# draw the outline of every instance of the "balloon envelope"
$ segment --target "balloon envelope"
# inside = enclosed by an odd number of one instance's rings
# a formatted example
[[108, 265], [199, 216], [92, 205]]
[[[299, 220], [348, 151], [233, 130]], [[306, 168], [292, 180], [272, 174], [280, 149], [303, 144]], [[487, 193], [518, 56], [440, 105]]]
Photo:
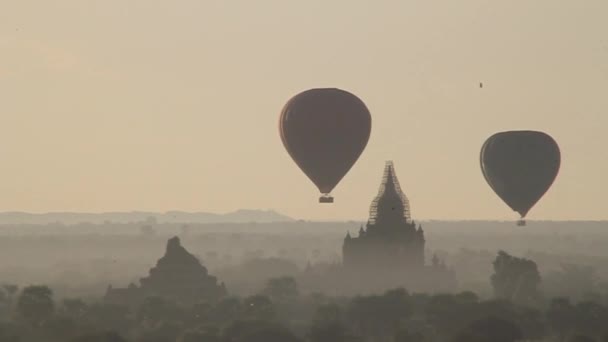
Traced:
[[312, 181], [322, 194], [329, 194], [352, 167], [366, 147], [371, 131], [371, 115], [364, 103], [356, 96], [346, 91], [333, 88], [319, 88], [305, 91], [291, 98], [284, 107], [280, 116], [279, 125], [281, 139], [285, 147], [292, 158], [300, 168]]
[[561, 161], [560, 150], [554, 139], [545, 133], [536, 131], [508, 131], [494, 134], [486, 140], [481, 150], [480, 158], [482, 172], [487, 182], [498, 196], [510, 207], [524, 218], [531, 209], [552, 185], [559, 171]]

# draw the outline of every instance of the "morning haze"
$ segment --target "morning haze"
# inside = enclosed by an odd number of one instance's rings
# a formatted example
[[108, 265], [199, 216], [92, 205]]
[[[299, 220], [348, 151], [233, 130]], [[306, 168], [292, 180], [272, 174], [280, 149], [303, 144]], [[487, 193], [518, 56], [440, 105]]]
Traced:
[[[490, 3], [483, 1], [431, 3], [424, 1], [309, 1], [301, 3], [278, 1], [231, 1], [127, 2], [110, 0], [91, 4], [78, 1], [29, 2], [4, 2], [0, 26], [2, 115], [0, 139], [2, 165], [0, 209], [40, 212], [53, 211], [161, 210], [170, 209], [226, 212], [241, 208], [273, 208], [292, 216], [319, 219], [364, 218], [385, 160], [393, 160], [400, 171], [404, 190], [413, 200], [416, 217], [444, 219], [510, 219], [514, 216], [490, 190], [479, 172], [478, 152], [484, 140], [495, 131], [514, 129], [538, 129], [552, 134], [562, 149], [563, 165], [556, 183], [534, 210], [534, 219], [607, 219], [602, 199], [608, 163], [604, 148], [608, 141], [603, 132], [607, 124], [608, 48], [605, 1], [565, 2], [550, 1]], [[277, 129], [278, 114], [286, 100], [304, 88], [338, 86], [364, 99], [373, 117], [370, 143], [355, 166], [335, 190], [336, 203], [331, 208], [317, 205], [317, 190], [292, 162], [281, 144]]]
[[[608, 216], [606, 208], [608, 125], [608, 2], [604, 0], [569, 1], [277, 0], [142, 0], [0, 1], [0, 342], [608, 342]], [[327, 192], [370, 137], [362, 155], [330, 195], [320, 193], [290, 156]], [[528, 215], [529, 207], [550, 187]]]

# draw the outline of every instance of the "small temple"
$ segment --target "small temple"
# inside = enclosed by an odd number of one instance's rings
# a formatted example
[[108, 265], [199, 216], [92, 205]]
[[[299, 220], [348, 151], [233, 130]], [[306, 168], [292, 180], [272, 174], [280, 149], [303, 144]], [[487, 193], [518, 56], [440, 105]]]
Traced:
[[150, 269], [148, 276], [140, 279], [140, 286], [131, 283], [128, 288], [115, 288], [109, 287], [104, 298], [106, 302], [123, 303], [130, 303], [137, 302], [147, 297], [155, 296], [167, 298], [181, 302], [204, 301], [214, 300], [225, 296], [227, 291], [223, 283], [219, 284], [216, 277], [209, 275], [207, 270], [194, 255], [190, 253], [182, 246], [178, 237], [174, 237], [168, 240], [164, 256], [158, 260], [156, 265]]

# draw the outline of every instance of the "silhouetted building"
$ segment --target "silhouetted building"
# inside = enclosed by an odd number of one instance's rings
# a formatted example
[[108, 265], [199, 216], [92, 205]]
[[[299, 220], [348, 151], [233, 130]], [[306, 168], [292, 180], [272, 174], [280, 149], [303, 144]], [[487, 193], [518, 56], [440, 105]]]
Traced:
[[440, 260], [436, 256], [432, 258], [430, 266], [425, 264], [425, 246], [426, 242], [423, 229], [411, 219], [409, 201], [400, 188], [393, 163], [388, 161], [385, 166], [383, 177], [378, 194], [371, 204], [369, 218], [365, 227], [361, 226], [357, 236], [346, 235], [343, 244], [343, 254], [341, 267], [323, 271], [318, 275], [314, 272], [315, 267], [311, 267], [302, 281], [312, 287], [316, 286], [320, 291], [333, 291], [338, 294], [380, 293], [392, 288], [404, 287], [411, 291], [434, 292], [449, 292], [457, 289], [455, 274]]
[[182, 302], [188, 302], [217, 299], [225, 295], [226, 291], [224, 284], [218, 284], [216, 277], [209, 275], [207, 270], [194, 255], [190, 254], [181, 244], [178, 237], [174, 237], [168, 240], [165, 254], [149, 272], [148, 276], [140, 279], [140, 287], [130, 283], [129, 288], [114, 289], [110, 286], [107, 291], [105, 301], [121, 303], [138, 301], [151, 296], [158, 296]]
[[371, 204], [370, 215], [366, 228], [361, 227], [357, 236], [352, 238], [349, 232], [344, 239], [343, 250], [343, 266], [350, 269], [387, 269], [392, 271], [414, 269], [423, 267], [425, 258], [424, 254], [425, 242], [424, 233], [421, 226], [416, 227], [416, 223], [411, 220], [409, 202], [407, 198], [401, 189], [394, 168], [393, 163], [389, 161], [386, 164], [382, 181], [378, 194]]

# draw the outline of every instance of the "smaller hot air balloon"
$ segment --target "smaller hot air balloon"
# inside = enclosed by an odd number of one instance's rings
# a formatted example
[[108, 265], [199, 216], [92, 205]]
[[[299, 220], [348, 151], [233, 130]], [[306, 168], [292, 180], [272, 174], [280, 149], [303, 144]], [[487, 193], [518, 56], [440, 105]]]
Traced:
[[279, 121], [280, 136], [285, 147], [291, 157], [299, 167], [317, 187], [322, 195], [318, 201], [322, 203], [333, 203], [333, 198], [330, 194], [334, 188], [353, 166], [367, 145], [371, 130], [371, 115], [364, 103], [356, 96], [346, 91], [334, 88], [320, 88], [307, 90], [296, 95], [287, 102], [281, 113]]
[[537, 203], [551, 186], [556, 178], [560, 168], [561, 156], [559, 147], [553, 138], [546, 133], [535, 131], [507, 131], [497, 133], [488, 138], [483, 145], [480, 154], [480, 160], [482, 172], [487, 182], [497, 195], [513, 210], [521, 215], [517, 225], [525, 225], [524, 219], [533, 206]]

